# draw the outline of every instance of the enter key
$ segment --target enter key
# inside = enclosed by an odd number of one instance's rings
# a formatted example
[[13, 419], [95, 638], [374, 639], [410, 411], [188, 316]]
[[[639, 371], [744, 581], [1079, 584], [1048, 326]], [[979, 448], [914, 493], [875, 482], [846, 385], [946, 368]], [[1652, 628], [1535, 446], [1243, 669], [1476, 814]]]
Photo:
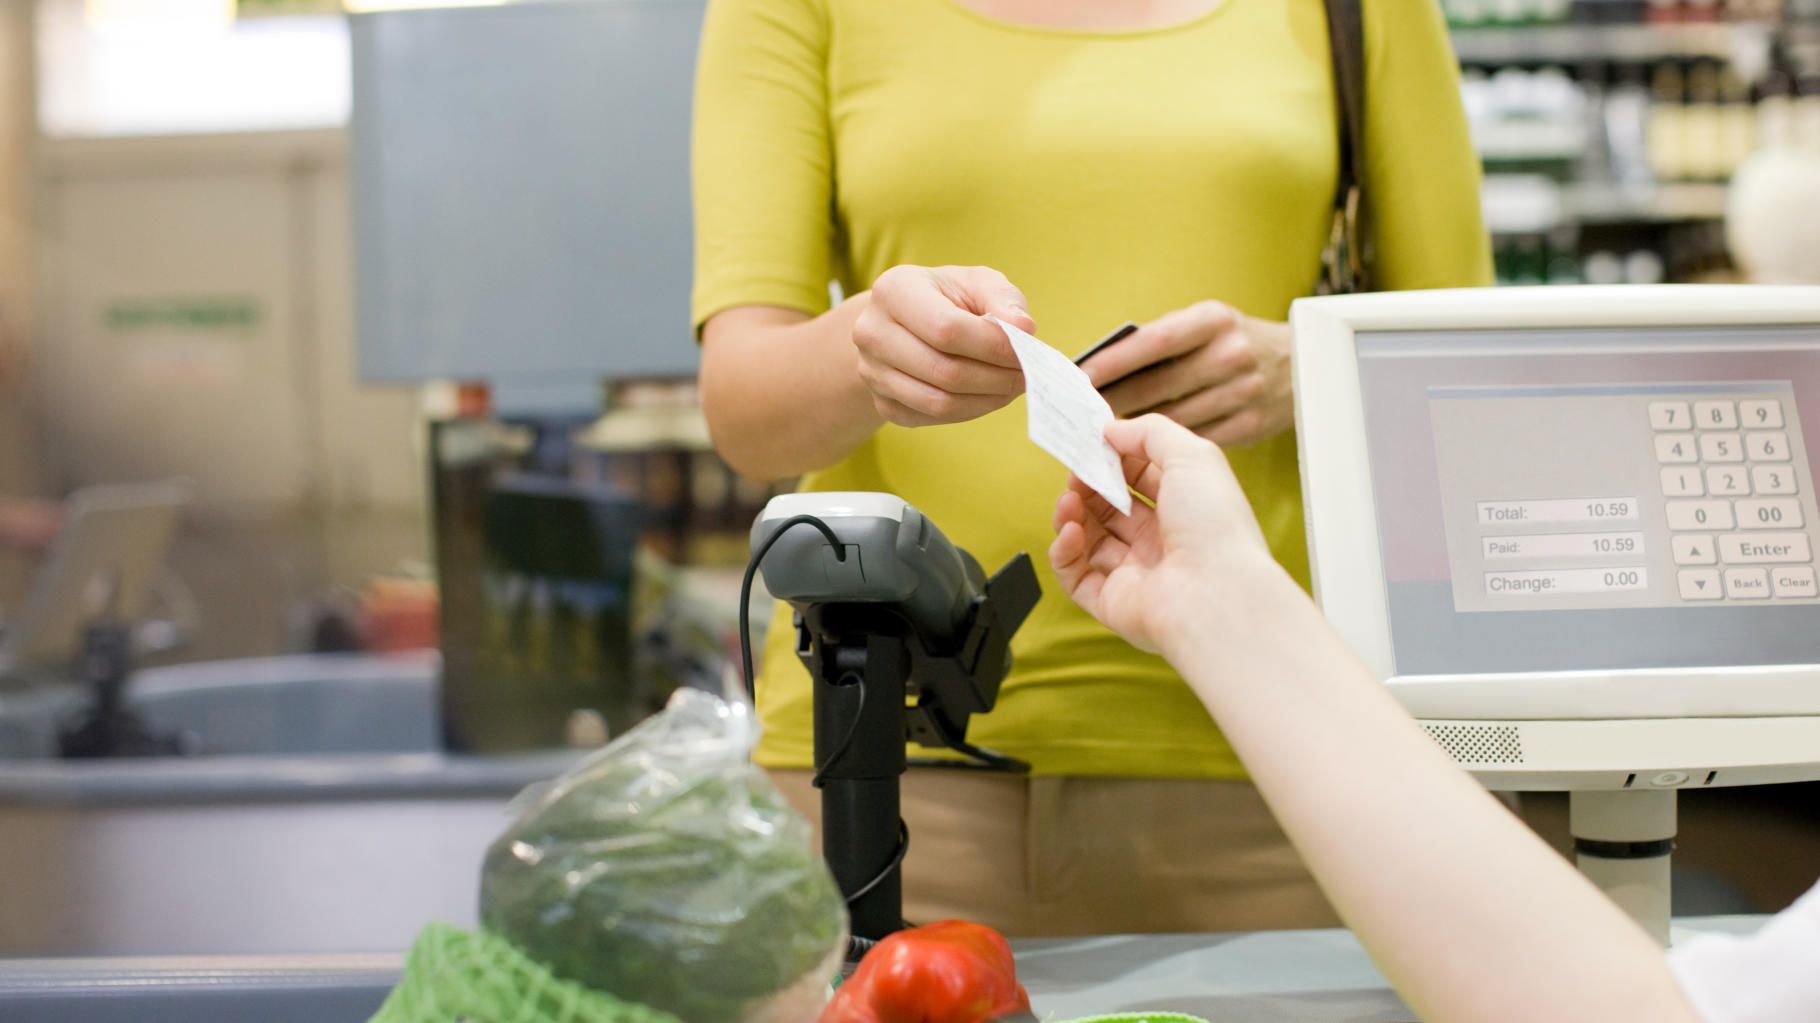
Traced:
[[1722, 560], [1728, 564], [1757, 564], [1804, 563], [1812, 560], [1811, 544], [1806, 534], [1794, 532], [1762, 532], [1746, 534], [1732, 534], [1719, 537], [1719, 547]]

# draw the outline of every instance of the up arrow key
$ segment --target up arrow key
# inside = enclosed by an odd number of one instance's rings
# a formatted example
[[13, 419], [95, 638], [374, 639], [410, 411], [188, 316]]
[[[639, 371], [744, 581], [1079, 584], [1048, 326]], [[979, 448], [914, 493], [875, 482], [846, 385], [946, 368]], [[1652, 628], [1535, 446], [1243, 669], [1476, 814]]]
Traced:
[[[1705, 535], [1674, 536], [1672, 543], [1673, 554], [1676, 562], [1682, 565], [1714, 565], [1718, 560], [1712, 552], [1712, 537]], [[1715, 580], [1713, 588], [1718, 588]]]

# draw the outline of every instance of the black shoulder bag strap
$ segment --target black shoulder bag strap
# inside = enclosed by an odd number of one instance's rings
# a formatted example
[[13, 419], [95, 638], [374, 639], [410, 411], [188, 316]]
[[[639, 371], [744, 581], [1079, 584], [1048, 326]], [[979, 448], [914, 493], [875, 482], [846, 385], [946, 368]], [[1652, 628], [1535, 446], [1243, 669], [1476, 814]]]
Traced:
[[1362, 0], [1324, 0], [1328, 25], [1338, 125], [1339, 171], [1333, 202], [1333, 220], [1329, 240], [1323, 252], [1318, 294], [1337, 294], [1372, 290], [1371, 265], [1364, 201], [1365, 175], [1364, 113], [1365, 63]]

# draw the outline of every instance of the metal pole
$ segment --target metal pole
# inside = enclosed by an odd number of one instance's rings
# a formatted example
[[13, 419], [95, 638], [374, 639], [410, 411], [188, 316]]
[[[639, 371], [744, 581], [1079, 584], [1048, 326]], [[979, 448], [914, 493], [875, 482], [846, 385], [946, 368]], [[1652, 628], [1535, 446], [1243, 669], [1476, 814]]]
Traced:
[[1671, 908], [1670, 862], [1676, 831], [1676, 792], [1671, 789], [1570, 792], [1570, 825], [1579, 869], [1662, 945], [1669, 944]]
[[[818, 637], [814, 691], [814, 755], [822, 770], [822, 832], [824, 856], [848, 905], [853, 935], [877, 941], [902, 928], [901, 848], [900, 781], [907, 767], [905, 747], [905, 694], [910, 671], [910, 654], [904, 638], [862, 626], [845, 632], [840, 642], [831, 642], [827, 631]], [[825, 608], [821, 624], [827, 628], [835, 616]]]

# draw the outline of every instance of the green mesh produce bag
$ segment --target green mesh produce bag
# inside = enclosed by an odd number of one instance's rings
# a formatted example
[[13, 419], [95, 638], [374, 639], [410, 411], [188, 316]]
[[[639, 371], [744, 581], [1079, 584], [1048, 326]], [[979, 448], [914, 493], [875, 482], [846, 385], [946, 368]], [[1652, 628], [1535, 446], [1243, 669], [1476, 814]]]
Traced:
[[810, 828], [749, 758], [759, 728], [750, 708], [701, 691], [679, 690], [663, 710], [547, 783], [528, 788], [511, 806], [515, 819], [487, 851], [480, 878], [480, 936], [444, 928], [426, 931], [411, 958], [394, 1017], [380, 1016], [381, 1023], [581, 1023], [607, 1019], [660, 1023], [804, 1023], [818, 1012], [847, 941], [845, 908], [834, 880], [810, 843]]
[[679, 1023], [674, 1016], [619, 1000], [556, 977], [504, 940], [485, 931], [471, 932], [441, 924], [426, 927], [410, 950], [403, 977], [370, 1023]]
[[[484, 931], [470, 932], [446, 925], [432, 925], [423, 931], [409, 953], [403, 978], [370, 1023], [666, 1023], [679, 1023], [674, 1016], [620, 1000], [555, 977], [504, 940]], [[1079, 1019], [1070, 1023], [1207, 1023], [1198, 1017], [1166, 1013], [1131, 1013]]]
[[663, 710], [545, 785], [530, 789], [514, 803], [519, 818], [490, 846], [481, 871], [480, 924], [559, 978], [670, 1014], [684, 1023], [799, 1023], [819, 1010], [847, 939], [847, 914], [836, 883], [810, 841], [810, 827], [749, 758], [759, 728], [750, 708], [701, 691], [679, 690]]

